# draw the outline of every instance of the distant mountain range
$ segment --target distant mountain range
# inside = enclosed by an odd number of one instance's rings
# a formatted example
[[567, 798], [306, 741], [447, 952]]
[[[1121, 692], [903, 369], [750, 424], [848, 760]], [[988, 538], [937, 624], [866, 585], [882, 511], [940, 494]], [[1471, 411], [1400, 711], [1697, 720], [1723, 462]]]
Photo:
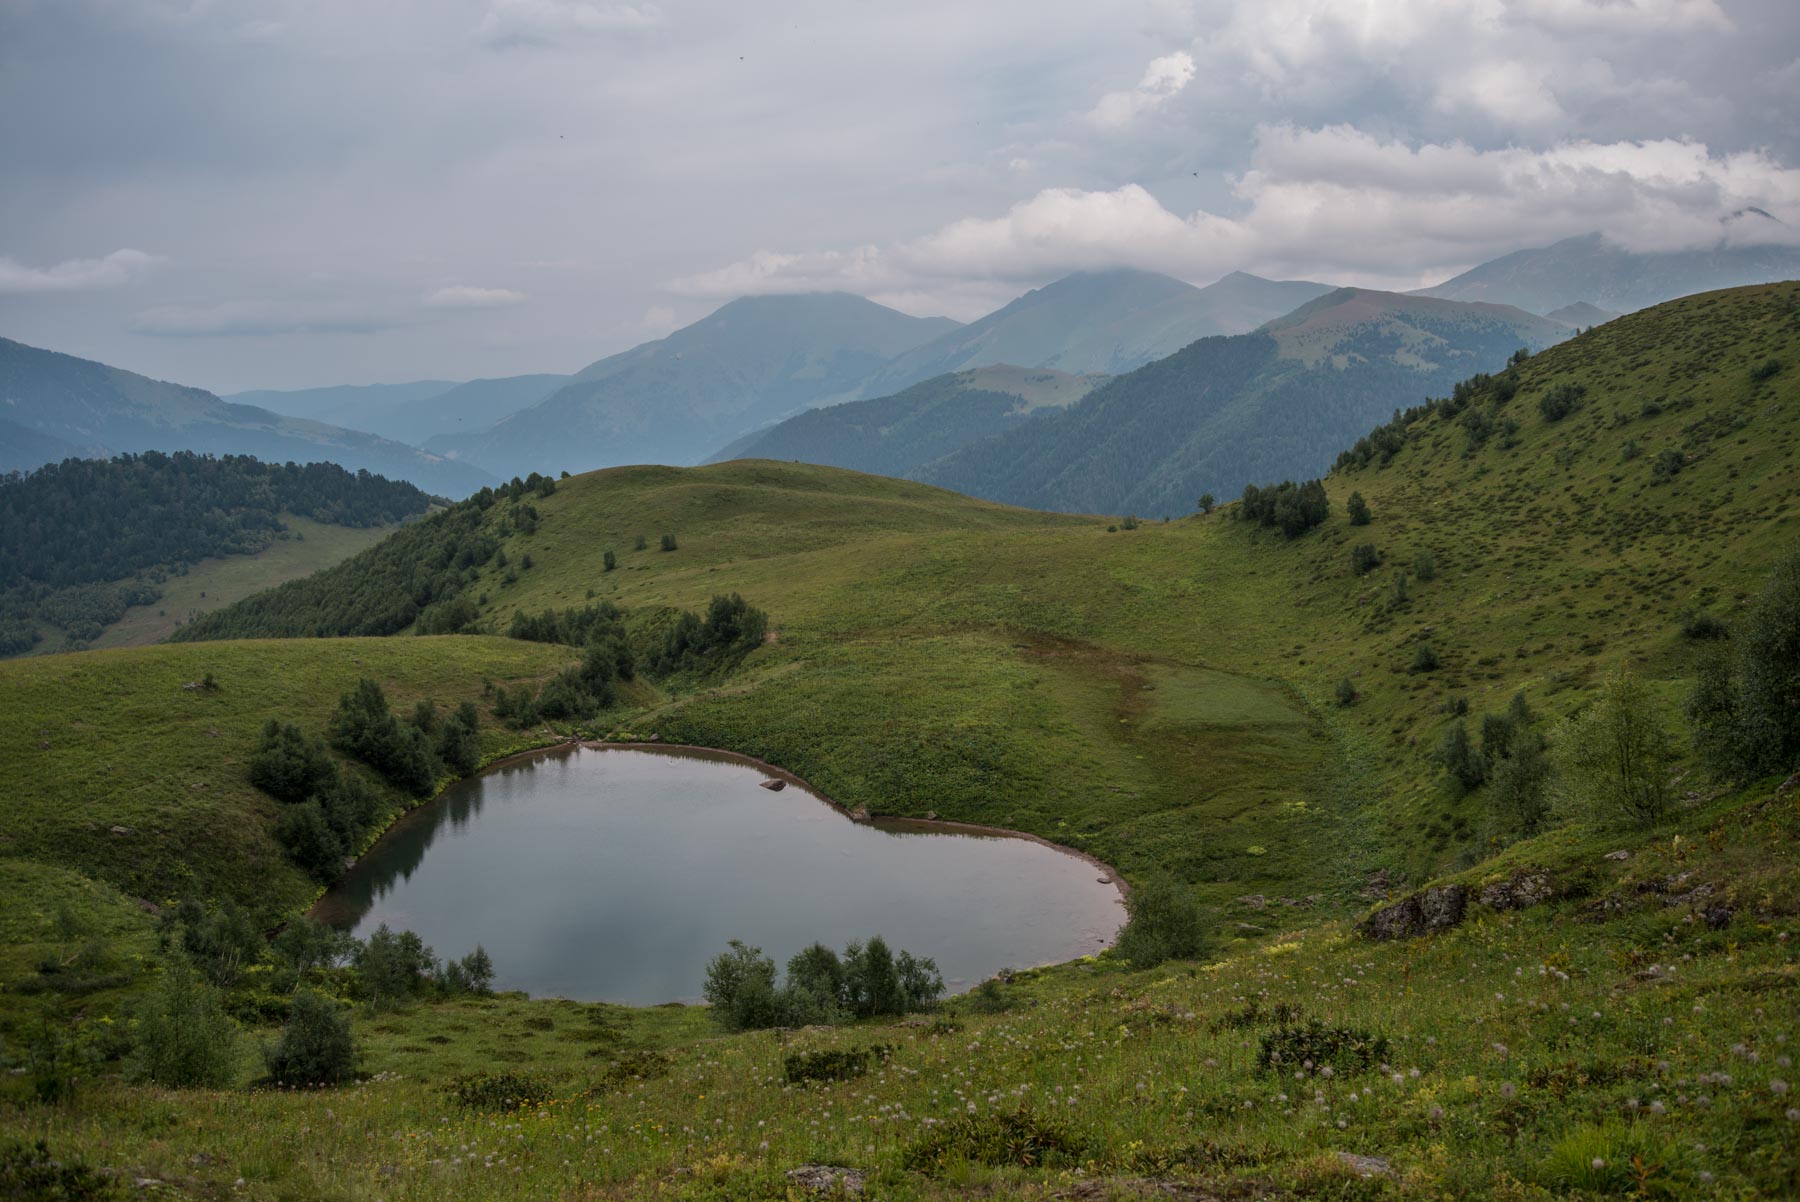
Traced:
[[1276, 282], [1237, 272], [1201, 289], [1164, 275], [1132, 269], [1076, 273], [1025, 294], [997, 311], [908, 352], [869, 377], [859, 391], [863, 397], [885, 396], [938, 375], [996, 364], [1051, 368], [1077, 375], [1122, 373], [1177, 351], [1200, 337], [1247, 332], [1330, 290], [1330, 286], [1305, 282]]
[[258, 406], [282, 414], [353, 428], [420, 447], [433, 437], [481, 431], [515, 412], [542, 400], [571, 379], [561, 374], [534, 374], [464, 382], [424, 381], [388, 385], [338, 386], [289, 391], [259, 390], [226, 396], [227, 401]]
[[370, 434], [277, 414], [256, 406], [227, 402], [204, 390], [159, 381], [99, 363], [0, 339], [0, 471], [28, 470], [69, 457], [92, 458], [145, 450], [246, 454], [268, 462], [330, 462], [410, 482], [432, 493], [460, 497], [493, 480], [479, 469]]
[[1247, 484], [1320, 475], [1340, 448], [1402, 406], [1416, 404], [1478, 371], [1496, 370], [1521, 346], [1541, 348], [1574, 332], [1563, 324], [1507, 306], [1462, 303], [1358, 289], [1339, 289], [1314, 300], [1251, 334], [1210, 337], [1101, 385], [1076, 402], [1025, 416], [1003, 411], [990, 392], [962, 386], [955, 375], [922, 384], [891, 398], [836, 406], [798, 416], [733, 448], [758, 457], [791, 458], [909, 477], [989, 499], [1041, 509], [1157, 516], [1189, 512], [1203, 491], [1230, 499]]
[[548, 397], [480, 433], [429, 440], [428, 447], [471, 460], [505, 477], [541, 469], [578, 471], [624, 463], [692, 463], [730, 439], [794, 412], [855, 396], [864, 379], [894, 357], [956, 326], [947, 318], [915, 318], [847, 293], [741, 298], [667, 337], [593, 363]]
[[1800, 278], [1800, 246], [1762, 245], [1663, 253], [1632, 253], [1595, 234], [1566, 239], [1546, 247], [1519, 251], [1486, 263], [1417, 294], [1461, 301], [1484, 301], [1511, 305], [1544, 315], [1581, 301], [1615, 313], [1630, 312], [1685, 295], [1730, 287]]
[[744, 437], [715, 455], [709, 462], [746, 458], [790, 460], [843, 467], [884, 476], [907, 476], [979, 439], [1001, 433], [1035, 413], [1068, 407], [1108, 379], [1101, 375], [1077, 376], [1047, 369], [1001, 365], [945, 374], [915, 385], [891, 397], [845, 403], [807, 411], [766, 430]]

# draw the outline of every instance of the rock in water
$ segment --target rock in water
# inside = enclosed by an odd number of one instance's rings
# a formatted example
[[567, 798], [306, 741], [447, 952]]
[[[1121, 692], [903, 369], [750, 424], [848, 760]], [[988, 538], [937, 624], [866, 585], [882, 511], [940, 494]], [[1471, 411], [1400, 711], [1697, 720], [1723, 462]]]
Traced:
[[787, 781], [777, 778], [772, 778], [760, 781], [760, 787], [772, 791], [782, 791], [786, 786]]

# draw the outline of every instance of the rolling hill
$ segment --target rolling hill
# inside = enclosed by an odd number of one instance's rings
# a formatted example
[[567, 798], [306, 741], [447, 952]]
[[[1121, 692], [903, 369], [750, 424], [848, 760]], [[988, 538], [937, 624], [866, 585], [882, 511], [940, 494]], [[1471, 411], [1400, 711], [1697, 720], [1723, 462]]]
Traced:
[[249, 455], [266, 462], [329, 462], [410, 482], [435, 494], [461, 497], [492, 480], [485, 472], [387, 439], [310, 420], [280, 416], [263, 408], [224, 401], [204, 390], [154, 380], [117, 368], [0, 338], [0, 426], [25, 436], [0, 438], [0, 471], [26, 471], [68, 457], [101, 458], [120, 453], [154, 450]]
[[[643, 616], [736, 590], [770, 611], [777, 629], [732, 675], [631, 696], [582, 732], [727, 747], [793, 770], [849, 807], [1001, 824], [1096, 854], [1140, 882], [1168, 874], [1203, 904], [1214, 942], [1202, 959], [1133, 970], [1113, 954], [1015, 976], [926, 1018], [720, 1035], [692, 1008], [622, 1008], [519, 996], [433, 999], [354, 1015], [367, 1079], [333, 1090], [138, 1086], [99, 1058], [70, 1101], [0, 1100], [59, 1165], [88, 1163], [202, 1196], [782, 1198], [805, 1188], [789, 1172], [858, 1173], [866, 1196], [901, 1199], [1048, 1198], [1791, 1196], [1800, 1182], [1792, 1147], [1793, 921], [1800, 911], [1796, 782], [1715, 783], [1689, 757], [1681, 701], [1717, 642], [1690, 634], [1700, 613], [1737, 629], [1776, 565], [1800, 548], [1800, 284], [1709, 293], [1634, 313], [1556, 345], [1347, 442], [1322, 524], [1293, 538], [1222, 511], [1133, 528], [985, 503], [913, 482], [768, 461], [595, 472], [467, 514], [508, 553], [462, 581], [482, 627], [504, 629], [514, 614], [607, 601]], [[291, 916], [313, 893], [270, 838], [276, 803], [249, 788], [244, 768], [264, 713], [322, 731], [335, 693], [367, 674], [398, 701], [484, 699], [482, 684], [543, 680], [580, 650], [470, 634], [428, 638], [230, 640], [0, 663], [0, 686], [37, 720], [0, 726], [0, 758], [19, 784], [0, 818], [0, 1020], [10, 1035], [58, 1027], [97, 1039], [158, 976], [152, 900], [173, 889]], [[1542, 834], [1520, 831], [1485, 786], [1453, 788], [1432, 749], [1522, 695], [1559, 757], [1611, 672], [1629, 666], [1644, 684], [1676, 769], [1675, 813], [1654, 831], [1606, 823], [1568, 797]], [[1323, 362], [1365, 352], [1324, 305], [1263, 336], [1273, 349]], [[286, 1006], [266, 959], [228, 996], [246, 1024], [271, 1035]], [[824, 1051], [869, 1067], [851, 1080], [791, 1082], [788, 1058]], [[1433, 345], [1425, 307], [1385, 331], [1389, 353], [1425, 357]], [[1432, 913], [1431, 933], [1382, 941], [1362, 919]], [[497, 1073], [502, 1104], [459, 1107], [456, 1088]], [[356, 593], [354, 560], [309, 594], [321, 606]], [[661, 531], [679, 534], [678, 550], [631, 549]], [[512, 745], [564, 739], [566, 727], [517, 735]], [[268, 597], [221, 612], [259, 621]], [[1371, 521], [1351, 524], [1350, 494], [1367, 499]], [[489, 756], [508, 741], [484, 724]]]
[[919, 469], [918, 478], [973, 495], [1050, 510], [1156, 515], [1187, 513], [1204, 492], [1230, 498], [1247, 484], [1320, 475], [1342, 445], [1398, 407], [1447, 390], [1470, 374], [1498, 369], [1520, 347], [1542, 348], [1573, 332], [1558, 323], [1504, 306], [1462, 304], [1356, 289], [1338, 289], [1251, 334], [1201, 339], [1177, 353], [1110, 381], [1064, 411], [1049, 413], [977, 442]]
[[1717, 289], [1800, 278], [1800, 247], [1789, 245], [1720, 246], [1714, 249], [1660, 253], [1629, 252], [1596, 234], [1565, 239], [1546, 247], [1519, 251], [1481, 265], [1418, 294], [1446, 299], [1506, 304], [1542, 314], [1583, 301], [1607, 311], [1630, 312], [1679, 297]]
[[800, 410], [851, 395], [868, 374], [898, 354], [954, 326], [948, 319], [911, 317], [847, 293], [738, 299], [672, 335], [591, 364], [550, 396], [478, 433], [442, 438], [431, 446], [507, 477], [534, 471], [580, 471], [606, 465], [641, 462], [689, 463], [758, 426]]
[[438, 436], [464, 434], [483, 429], [513, 413], [544, 399], [570, 379], [565, 375], [533, 374], [462, 382], [428, 381], [394, 385], [340, 386], [292, 391], [264, 390], [235, 394], [227, 398], [233, 402], [260, 406], [282, 414], [327, 422], [420, 447]]
[[932, 377], [995, 364], [1050, 368], [1078, 375], [1123, 373], [1172, 353], [1201, 337], [1246, 332], [1330, 290], [1328, 286], [1304, 282], [1275, 282], [1236, 272], [1202, 289], [1156, 273], [1120, 268], [1109, 271], [1077, 273], [1025, 294], [997, 311], [897, 357], [862, 384], [859, 395], [869, 399], [895, 393]]
[[999, 365], [953, 373], [917, 384], [891, 397], [833, 405], [811, 410], [740, 439], [712, 456], [709, 462], [743, 458], [795, 460], [890, 476], [914, 476], [927, 465], [979, 439], [1002, 432], [1031, 414], [1070, 406], [1105, 380], [1102, 376], [1075, 376], [1047, 369]]

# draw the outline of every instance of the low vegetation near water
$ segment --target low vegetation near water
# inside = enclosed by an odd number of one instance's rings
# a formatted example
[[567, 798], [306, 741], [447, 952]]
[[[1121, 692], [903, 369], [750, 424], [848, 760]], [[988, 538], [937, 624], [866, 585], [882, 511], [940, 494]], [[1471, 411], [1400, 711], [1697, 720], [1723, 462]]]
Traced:
[[[1383, 428], [1317, 486], [1272, 489], [1271, 530], [1240, 504], [1167, 524], [1022, 513], [900, 482], [766, 462], [614, 471], [497, 494], [454, 539], [428, 535], [411, 617], [380, 633], [427, 629], [432, 605], [466, 602], [455, 628], [498, 632], [616, 606], [627, 635], [667, 649], [674, 614], [738, 592], [771, 616], [728, 677], [693, 671], [631, 683], [590, 715], [518, 728], [485, 719], [500, 688], [540, 690], [586, 656], [571, 645], [487, 636], [210, 642], [0, 666], [0, 679], [47, 715], [38, 731], [0, 730], [0, 754], [31, 784], [3, 820], [4, 972], [7, 1055], [28, 1057], [32, 1028], [92, 1033], [69, 1098], [9, 1105], [8, 1125], [47, 1139], [57, 1161], [156, 1177], [189, 1194], [414, 1197], [787, 1197], [802, 1163], [856, 1170], [874, 1196], [1670, 1196], [1782, 1197], [1795, 1192], [1793, 1057], [1796, 795], [1776, 680], [1765, 673], [1800, 532], [1791, 462], [1800, 425], [1800, 287], [1779, 285], [1686, 299], [1591, 331]], [[311, 888], [272, 841], [278, 809], [247, 782], [266, 712], [314, 732], [364, 676], [404, 715], [421, 700], [485, 705], [480, 757], [573, 732], [726, 746], [796, 771], [848, 806], [1012, 825], [1120, 865], [1158, 920], [1100, 959], [995, 981], [926, 1015], [720, 1036], [702, 1012], [425, 993], [382, 1010], [353, 995], [361, 1083], [323, 1091], [243, 1090], [268, 1065], [245, 1058], [232, 1086], [165, 1094], [125, 1080], [140, 999], [162, 977], [153, 922], [135, 902], [186, 897], [292, 913]], [[217, 630], [319, 634], [359, 622], [356, 598], [395, 597], [403, 561], [387, 553], [223, 615]], [[1578, 749], [1605, 739], [1646, 753], [1634, 775], [1583, 762]], [[232, 1018], [278, 1040], [298, 995], [284, 1005]], [[158, 769], [121, 788], [107, 777], [128, 756]], [[0, 1174], [49, 1171], [23, 1143]]]

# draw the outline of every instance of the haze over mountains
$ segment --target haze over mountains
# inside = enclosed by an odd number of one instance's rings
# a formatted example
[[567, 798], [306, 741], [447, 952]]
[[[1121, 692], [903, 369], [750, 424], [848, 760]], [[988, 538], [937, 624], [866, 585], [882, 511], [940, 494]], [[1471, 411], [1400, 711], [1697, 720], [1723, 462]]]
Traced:
[[591, 364], [549, 397], [478, 434], [433, 439], [431, 448], [459, 455], [507, 476], [545, 468], [574, 471], [632, 462], [688, 463], [758, 425], [802, 409], [854, 396], [863, 380], [895, 356], [956, 326], [947, 318], [915, 318], [848, 293], [741, 298], [673, 334]]
[[332, 462], [351, 470], [364, 469], [390, 478], [407, 480], [431, 492], [460, 497], [491, 481], [479, 468], [446, 460], [402, 443], [312, 420], [286, 417], [255, 406], [227, 402], [204, 390], [159, 381], [99, 363], [0, 339], [0, 471], [27, 470], [68, 457], [93, 458], [146, 450], [247, 454], [268, 462]]
[[1574, 332], [1545, 318], [1503, 306], [1469, 305], [1356, 289], [1328, 293], [1252, 334], [1203, 339], [1175, 354], [1113, 380], [1063, 412], [1045, 415], [914, 469], [915, 478], [974, 495], [1028, 507], [1067, 511], [1162, 516], [1190, 512], [1203, 491], [1228, 500], [1249, 484], [1322, 475], [1337, 451], [1398, 408], [1419, 404], [1477, 372], [1498, 370], [1518, 347], [1542, 348]]
[[[232, 402], [116, 372], [106, 419], [86, 411], [93, 398], [55, 371], [28, 388], [20, 368], [12, 372], [3, 465], [23, 468], [70, 455], [145, 448], [235, 451], [277, 458], [331, 458], [458, 496], [494, 478], [643, 462], [685, 464], [740, 455], [794, 458], [929, 479], [983, 496], [1057, 508], [1153, 511], [1190, 504], [1196, 486], [1221, 494], [1276, 475], [1318, 472], [1341, 437], [1476, 370], [1492, 370], [1518, 344], [1538, 346], [1627, 311], [1692, 291], [1800, 275], [1800, 249], [1770, 245], [1653, 255], [1627, 252], [1594, 235], [1507, 255], [1412, 296], [1418, 300], [1488, 306], [1480, 311], [1405, 306], [1398, 296], [1234, 273], [1204, 287], [1132, 268], [1075, 273], [1034, 290], [970, 324], [910, 316], [846, 292], [744, 297], [669, 335], [597, 361], [578, 373], [236, 394]], [[1307, 311], [1314, 316], [1286, 325], [1271, 371], [1202, 379], [1188, 366], [1155, 375], [1156, 402], [1145, 402], [1144, 382], [1111, 384], [1056, 419], [1072, 442], [1033, 426], [1040, 410], [1071, 406], [1101, 375], [1122, 377], [1210, 338], [1236, 337]], [[1295, 329], [1318, 330], [1312, 305], [1327, 294], [1340, 327], [1354, 313], [1366, 318], [1324, 336], [1332, 362], [1320, 364]], [[1248, 365], [1241, 345], [1206, 353]], [[1279, 416], [1280, 436], [1258, 423], [1264, 409]], [[1085, 414], [1105, 411], [1105, 429], [1084, 427]], [[221, 408], [169, 399], [192, 392]], [[1046, 393], [1029, 380], [1060, 381]], [[156, 396], [147, 409], [129, 397]]]
[[1800, 247], [1779, 245], [1721, 246], [1711, 249], [1663, 253], [1630, 252], [1595, 234], [1560, 241], [1548, 247], [1522, 250], [1485, 263], [1418, 294], [1446, 299], [1510, 304], [1542, 315], [1582, 301], [1614, 313], [1632, 312], [1671, 299], [1701, 292], [1800, 277]]

